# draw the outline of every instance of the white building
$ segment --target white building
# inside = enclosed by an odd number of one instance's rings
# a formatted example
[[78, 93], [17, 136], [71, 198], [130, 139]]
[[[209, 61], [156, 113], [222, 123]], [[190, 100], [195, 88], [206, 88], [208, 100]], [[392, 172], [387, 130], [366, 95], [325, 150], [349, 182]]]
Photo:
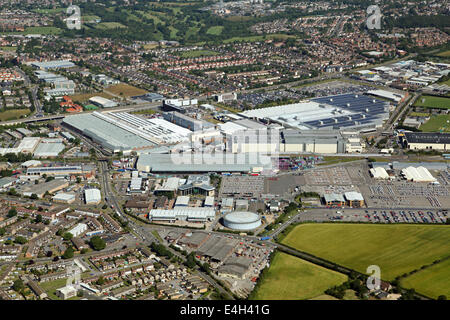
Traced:
[[87, 231], [88, 227], [86, 224], [82, 223], [78, 223], [77, 225], [68, 231], [69, 232], [75, 237], [76, 237]]
[[101, 193], [99, 189], [93, 188], [94, 189], [89, 189], [85, 190], [85, 203], [88, 204], [99, 204], [101, 201]]

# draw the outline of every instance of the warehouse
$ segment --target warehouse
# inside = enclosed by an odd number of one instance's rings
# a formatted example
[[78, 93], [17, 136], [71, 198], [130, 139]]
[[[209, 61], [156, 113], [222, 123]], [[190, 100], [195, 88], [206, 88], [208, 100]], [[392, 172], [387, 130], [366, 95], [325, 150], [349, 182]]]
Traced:
[[57, 193], [52, 199], [54, 202], [61, 203], [70, 204], [74, 202], [75, 200], [75, 194], [69, 193], [59, 192], [61, 193]]
[[431, 173], [424, 167], [415, 167], [411, 166], [402, 170], [401, 173], [404, 178], [409, 181], [418, 182], [433, 182], [437, 181], [437, 179], [433, 177]]
[[191, 131], [162, 119], [155, 118], [151, 119], [144, 119], [126, 112], [106, 113], [93, 112], [92, 114], [83, 114], [66, 117], [63, 121], [63, 124], [101, 144], [103, 148], [115, 153], [122, 151], [126, 155], [133, 151], [140, 152], [148, 151], [160, 144], [181, 142], [187, 141]]
[[171, 111], [173, 112], [167, 112], [163, 114], [163, 118], [168, 121], [184, 128], [186, 128], [192, 131], [197, 131], [202, 130], [207, 127], [213, 127], [213, 125], [200, 120], [195, 119], [175, 111]]
[[281, 124], [286, 127], [295, 128], [303, 130], [320, 129], [331, 129], [377, 127], [381, 125], [389, 116], [389, 103], [366, 95], [350, 94], [337, 95], [312, 99], [309, 101], [267, 108], [244, 111], [239, 114], [247, 118], [266, 119]]
[[255, 229], [261, 225], [261, 219], [259, 215], [255, 213], [251, 212], [243, 211], [236, 211], [238, 212], [233, 212], [226, 215], [223, 219], [223, 223], [225, 227], [235, 230], [251, 230]]
[[212, 221], [215, 217], [215, 211], [213, 208], [201, 207], [178, 207], [171, 210], [158, 209], [154, 209], [150, 210], [149, 215], [149, 221], [164, 221], [173, 222], [178, 221], [201, 222]]
[[293, 130], [284, 130], [281, 132], [282, 144], [281, 151], [286, 153], [293, 152], [331, 153], [346, 153], [346, 141], [338, 131], [328, 131], [310, 130], [303, 131]]
[[379, 179], [386, 180], [390, 178], [390, 177], [385, 168], [381, 167], [374, 167], [376, 168], [372, 168], [369, 170], [373, 178], [374, 177], [375, 179]]
[[89, 102], [96, 106], [104, 108], [107, 108], [116, 107], [118, 104], [115, 102], [105, 98], [97, 96], [96, 96], [89, 98]]
[[101, 193], [99, 189], [93, 188], [91, 189], [86, 189], [84, 193], [85, 195], [85, 203], [88, 204], [99, 204], [101, 201]]
[[31, 65], [36, 68], [43, 70], [57, 69], [70, 68], [75, 66], [76, 65], [72, 62], [67, 60], [52, 60], [54, 61], [36, 62], [32, 62]]
[[450, 133], [431, 133], [409, 132], [405, 132], [404, 135], [403, 143], [405, 147], [411, 150], [439, 150], [446, 151], [450, 150]]
[[175, 203], [175, 207], [188, 207], [190, 198], [189, 196], [178, 196]]
[[244, 279], [246, 275], [250, 269], [252, 263], [252, 259], [245, 257], [228, 258], [223, 265], [218, 268], [218, 276], [229, 277], [239, 279]]
[[68, 181], [59, 179], [55, 179], [48, 182], [40, 183], [31, 187], [28, 187], [23, 190], [22, 194], [25, 196], [32, 196], [32, 194], [36, 194], [39, 198], [43, 198], [44, 196], [47, 192], [51, 194], [52, 193], [59, 191], [69, 186], [69, 185]]
[[65, 146], [61, 139], [42, 139], [40, 142], [33, 155], [38, 158], [46, 158], [57, 157], [65, 148]]
[[270, 157], [262, 155], [244, 154], [196, 154], [141, 154], [138, 159], [136, 168], [140, 171], [149, 172], [180, 172], [184, 173], [217, 172], [238, 172], [247, 173], [262, 169], [272, 170], [272, 162]]
[[85, 172], [81, 166], [55, 166], [53, 167], [32, 167], [27, 169], [26, 174], [28, 176], [37, 176], [35, 175], [41, 176], [45, 174], [48, 176], [60, 176], [79, 175], [83, 174]]
[[41, 139], [40, 137], [26, 137], [24, 138], [23, 138], [18, 146], [13, 148], [0, 148], [0, 155], [4, 155], [8, 153], [12, 153], [16, 154], [21, 153], [33, 153], [36, 149]]

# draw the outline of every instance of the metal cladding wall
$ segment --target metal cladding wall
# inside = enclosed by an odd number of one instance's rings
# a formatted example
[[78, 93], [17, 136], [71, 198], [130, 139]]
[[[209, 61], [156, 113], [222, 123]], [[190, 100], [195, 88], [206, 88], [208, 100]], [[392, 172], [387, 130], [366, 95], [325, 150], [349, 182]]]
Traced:
[[252, 230], [258, 228], [262, 224], [261, 219], [257, 214], [249, 212], [233, 212], [226, 215], [223, 219], [224, 226], [231, 229], [238, 230]]

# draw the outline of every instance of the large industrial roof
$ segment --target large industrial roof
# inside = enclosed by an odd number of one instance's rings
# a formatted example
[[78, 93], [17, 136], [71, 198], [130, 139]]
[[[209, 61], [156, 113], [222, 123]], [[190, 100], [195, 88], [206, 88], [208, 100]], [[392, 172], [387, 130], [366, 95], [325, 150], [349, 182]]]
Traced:
[[256, 222], [261, 219], [260, 218], [258, 214], [252, 212], [241, 211], [237, 211], [228, 214], [223, 218], [228, 222], [238, 224], [244, 224]]
[[422, 167], [418, 167], [418, 168], [410, 166], [402, 170], [402, 173], [407, 180], [410, 180], [416, 182], [432, 182], [436, 181], [436, 180], [426, 168]]
[[141, 171], [162, 172], [250, 172], [254, 167], [272, 168], [271, 158], [260, 154], [232, 154], [228, 153], [222, 154], [189, 154], [141, 154], [137, 163], [137, 169]]
[[311, 99], [311, 101], [266, 108], [250, 110], [240, 113], [242, 115], [249, 118], [267, 118], [286, 126], [302, 129], [342, 128], [371, 126], [381, 124], [388, 115], [388, 103], [378, 99], [361, 94], [344, 94]]

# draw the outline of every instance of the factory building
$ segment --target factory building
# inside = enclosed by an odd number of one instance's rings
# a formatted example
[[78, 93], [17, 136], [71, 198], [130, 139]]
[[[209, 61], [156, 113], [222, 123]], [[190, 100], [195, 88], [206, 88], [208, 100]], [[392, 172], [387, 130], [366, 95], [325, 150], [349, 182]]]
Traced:
[[84, 170], [82, 166], [55, 166], [53, 167], [31, 167], [27, 169], [26, 174], [28, 176], [41, 176], [45, 174], [48, 176], [59, 176], [80, 175], [87, 172]]
[[90, 97], [89, 102], [96, 106], [103, 108], [107, 108], [116, 107], [118, 104], [115, 102], [105, 98], [97, 96], [95, 96], [91, 98]]
[[339, 95], [310, 99], [312, 100], [291, 104], [260, 109], [248, 110], [239, 114], [247, 118], [260, 119], [281, 124], [288, 128], [296, 128], [302, 130], [325, 129], [330, 130], [351, 129], [360, 129], [370, 127], [379, 127], [389, 116], [389, 103], [366, 95], [350, 94]]
[[258, 228], [262, 224], [260, 216], [256, 213], [243, 211], [235, 211], [237, 212], [232, 212], [226, 215], [223, 219], [223, 223], [225, 227], [235, 230], [252, 230]]
[[26, 187], [28, 188], [23, 189], [22, 194], [25, 196], [32, 196], [32, 194], [36, 194], [39, 198], [43, 198], [47, 192], [51, 194], [61, 190], [68, 187], [69, 185], [68, 181], [59, 179], [55, 179], [48, 182], [40, 183], [31, 187]]
[[163, 114], [163, 118], [168, 121], [175, 124], [188, 129], [192, 131], [198, 131], [203, 129], [205, 124], [203, 121], [192, 118], [181, 113], [174, 111], [170, 111], [172, 112], [167, 112]]
[[84, 193], [85, 197], [85, 203], [89, 205], [90, 204], [99, 204], [101, 201], [101, 193], [99, 189], [93, 188], [91, 189], [86, 189]]
[[427, 168], [421, 166], [417, 167], [410, 166], [402, 170], [401, 173], [404, 178], [409, 181], [418, 182], [434, 182], [438, 180], [429, 172]]
[[53, 61], [37, 62], [32, 62], [31, 65], [35, 68], [43, 70], [58, 69], [62, 69], [74, 67], [76, 65], [72, 62], [67, 60], [51, 60]]
[[68, 204], [70, 204], [74, 202], [76, 198], [75, 199], [75, 194], [69, 193], [59, 192], [61, 193], [58, 193], [52, 198], [53, 202]]
[[150, 172], [170, 172], [193, 173], [226, 172], [238, 172], [245, 173], [257, 171], [272, 170], [272, 162], [270, 157], [264, 155], [247, 153], [248, 154], [227, 154], [223, 153], [217, 154], [202, 154], [197, 153], [193, 154], [184, 154], [180, 155], [172, 154], [140, 154], [136, 167], [139, 171]]
[[16, 154], [21, 153], [34, 153], [41, 139], [40, 137], [27, 137], [23, 138], [18, 146], [14, 148], [0, 148], [0, 155], [4, 155], [8, 153], [12, 153]]
[[129, 154], [133, 151], [139, 153], [151, 150], [160, 144], [187, 141], [191, 131], [169, 122], [163, 119], [156, 118], [150, 119], [146, 119], [124, 112], [118, 112], [104, 113], [94, 112], [90, 114], [83, 114], [66, 117], [63, 121], [63, 124], [102, 145], [103, 148], [113, 153], [117, 153], [121, 151], [125, 154]]
[[173, 222], [178, 221], [201, 222], [212, 221], [215, 217], [215, 211], [213, 208], [203, 207], [181, 207], [175, 207], [173, 210], [155, 209], [150, 210], [149, 215], [149, 221], [164, 221]]
[[409, 132], [405, 132], [403, 138], [403, 144], [407, 149], [412, 150], [439, 150], [446, 151], [450, 150], [450, 133], [431, 133]]
[[183, 195], [194, 194], [200, 194], [208, 196], [213, 196], [215, 191], [215, 187], [210, 184], [210, 177], [206, 175], [202, 175], [196, 176], [190, 175], [185, 184], [180, 185], [178, 188], [178, 192]]

